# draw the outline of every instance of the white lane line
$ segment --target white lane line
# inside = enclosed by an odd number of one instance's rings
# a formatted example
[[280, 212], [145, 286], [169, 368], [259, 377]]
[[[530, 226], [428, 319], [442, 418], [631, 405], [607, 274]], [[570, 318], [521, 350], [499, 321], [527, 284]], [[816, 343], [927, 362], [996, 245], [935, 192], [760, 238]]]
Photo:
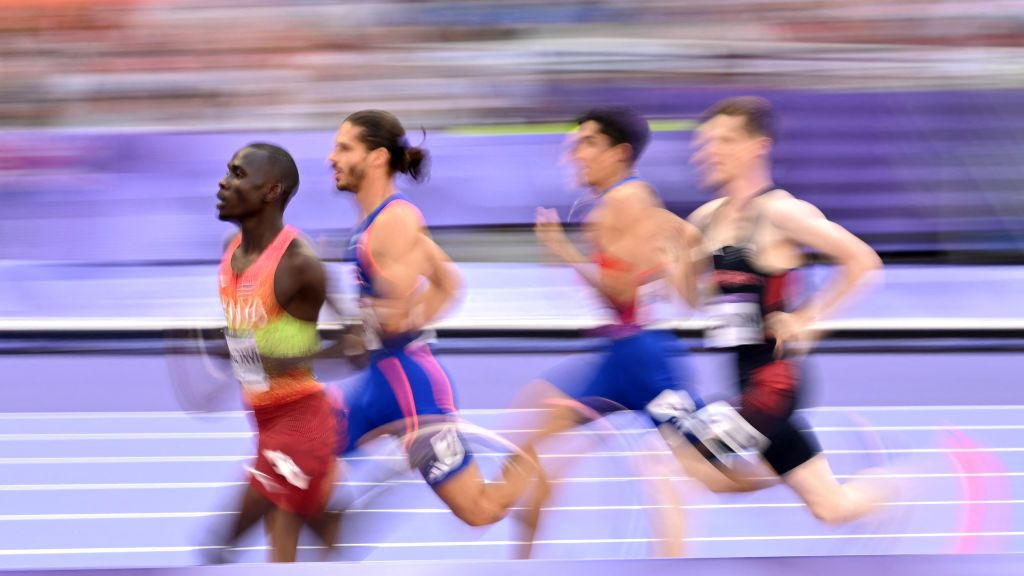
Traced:
[[[92, 491], [199, 489], [225, 488], [246, 485], [245, 481], [215, 481], [213, 482], [165, 482], [143, 483], [75, 483], [53, 484], [16, 484], [0, 485], [0, 492]], [[1023, 472], [951, 473], [892, 473], [870, 474], [838, 474], [834, 476], [840, 480], [863, 478], [886, 479], [911, 479], [976, 477], [981, 478], [1008, 477], [1024, 477]], [[579, 484], [584, 483], [613, 483], [667, 480], [685, 482], [696, 482], [696, 480], [683, 476], [628, 476], [624, 477], [572, 477], [548, 480], [552, 483]], [[424, 482], [419, 478], [407, 478], [387, 481], [368, 481], [350, 480], [335, 482], [335, 486], [377, 486], [420, 485]], [[768, 480], [772, 478], [758, 476], [757, 480]]]
[[[217, 516], [236, 515], [236, 511], [211, 511], [207, 512], [143, 512], [121, 513], [61, 513], [39, 514], [0, 514], [0, 522], [46, 521], [97, 520], [131, 520], [197, 518]], [[633, 511], [663, 509], [706, 510], [782, 508], [806, 508], [805, 504], [798, 502], [780, 503], [703, 504], [675, 506], [650, 504], [622, 505], [588, 505], [543, 507], [542, 511], [584, 512], [597, 511]], [[883, 505], [894, 507], [982, 505], [1011, 505], [1024, 504], [1024, 500], [982, 500], [974, 501], [954, 500], [914, 501], [892, 502]], [[361, 509], [346, 509], [345, 513], [389, 514], [450, 514], [449, 508], [389, 508]], [[509, 510], [521, 511], [526, 508], [516, 507]]]
[[0, 549], [0, 556], [27, 556], [66, 555], [109, 554], [156, 553], [188, 552], [201, 550], [223, 548], [218, 546], [167, 546], [165, 547], [109, 547], [87, 548], [55, 548], [33, 549]]
[[180, 482], [130, 483], [78, 483], [56, 484], [18, 484], [0, 485], [0, 492], [29, 492], [62, 491], [151, 490], [176, 489], [208, 489], [244, 485], [248, 482], [237, 481], [239, 482]]
[[[772, 536], [694, 537], [683, 539], [688, 542], [765, 541], [780, 540], [824, 540], [869, 539], [933, 538], [988, 537], [1024, 536], [1024, 532], [1005, 532], [933, 533], [808, 535]], [[223, 548], [218, 546], [167, 546], [162, 547], [68, 548], [22, 549], [0, 549], [0, 556], [102, 554], [162, 553], [175, 552], [187, 552]], [[527, 544], [523, 541], [507, 540], [488, 540], [484, 541], [444, 542], [390, 542], [368, 543], [340, 543], [333, 546], [344, 548], [369, 547], [378, 548], [454, 547], [507, 546]], [[621, 543], [645, 543], [661, 541], [653, 538], [609, 538], [607, 539], [564, 539], [535, 541], [534, 545], [616, 544]], [[236, 548], [233, 550], [268, 550], [266, 546]], [[315, 546], [300, 546], [301, 549], [323, 549]]]
[[12, 464], [109, 464], [132, 463], [175, 463], [198, 462], [236, 462], [254, 460], [254, 454], [244, 456], [108, 456], [86, 457], [18, 457], [0, 458], [0, 465]]
[[[0, 458], [0, 465], [37, 464], [104, 464], [149, 463], [218, 462], [232, 462], [252, 460], [255, 456], [249, 455], [217, 456], [114, 456], [74, 457], [10, 457]], [[823, 454], [919, 454], [934, 453], [938, 454], [957, 453], [1015, 453], [1024, 452], [1024, 447], [982, 447], [980, 448], [910, 448], [888, 449], [845, 449], [825, 450]], [[542, 454], [540, 458], [549, 459], [612, 458], [646, 456], [664, 456], [673, 454], [667, 450], [651, 450], [649, 451], [610, 451], [563, 454]], [[406, 459], [401, 455], [369, 455], [346, 457], [347, 461], [396, 461]], [[501, 458], [508, 456], [506, 452], [476, 452], [473, 456]]]
[[[168, 411], [92, 411], [90, 412], [0, 412], [0, 420], [78, 420], [101, 419], [146, 419], [241, 418], [251, 413], [246, 411], [200, 412]], [[1024, 404], [1020, 405], [897, 405], [861, 406], [827, 406], [803, 408], [797, 412], [858, 412], [919, 411], [927, 412], [946, 411], [1003, 411], [1024, 410]], [[461, 409], [460, 413], [466, 415], [493, 415], [545, 411], [543, 408], [493, 408], [491, 409]]]
[[241, 418], [250, 413], [245, 411], [210, 412], [158, 411], [127, 411], [123, 412], [112, 411], [108, 412], [30, 412], [0, 413], [0, 420], [74, 420], [113, 419], [150, 419]]
[[[816, 433], [879, 431], [900, 432], [923, 431], [983, 431], [988, 430], [1009, 431], [1024, 430], [1024, 425], [1011, 424], [1007, 425], [949, 425], [915, 425], [875, 426], [871, 425], [861, 426], [812, 426], [811, 430]], [[559, 435], [615, 435], [619, 434], [632, 435], [646, 434], [654, 432], [654, 428], [627, 428], [623, 429], [603, 430], [591, 430], [583, 429], [560, 432]], [[493, 429], [489, 431], [499, 434], [522, 434], [533, 433], [539, 431], [532, 429]]]
[[[626, 511], [668, 509], [700, 510], [743, 509], [780, 508], [806, 508], [806, 504], [799, 502], [790, 503], [755, 503], [733, 504], [701, 504], [676, 506], [666, 505], [602, 505], [580, 506], [563, 506], [543, 507], [541, 511]], [[1009, 505], [1024, 504], [1024, 500], [998, 500], [972, 501], [952, 500], [950, 501], [913, 501], [884, 503], [885, 506], [898, 507], [975, 505], [979, 504], [992, 505]], [[431, 514], [446, 514], [451, 512], [448, 508], [395, 508], [393, 509], [348, 509], [345, 513]], [[516, 507], [509, 510], [521, 511], [527, 508]]]
[[[1006, 531], [1008, 532], [975, 532], [961, 533], [957, 532], [889, 534], [846, 534], [824, 535], [698, 537], [682, 538], [686, 542], [769, 541], [780, 540], [823, 540], [868, 539], [931, 538], [990, 537], [1023, 536], [1024, 532]], [[528, 542], [509, 540], [486, 540], [480, 541], [445, 542], [392, 542], [370, 543], [336, 543], [333, 547], [348, 548], [370, 547], [379, 548], [453, 547], [508, 546], [525, 544]], [[662, 541], [655, 538], [610, 538], [606, 539], [572, 539], [538, 540], [532, 544], [539, 545], [611, 544], [620, 543], [645, 543]], [[238, 548], [238, 550], [267, 550], [266, 546]], [[318, 549], [314, 545], [304, 549]]]
[[1024, 430], [1024, 425], [1014, 425], [911, 425], [903, 426], [899, 425], [889, 426], [820, 426], [812, 426], [813, 432], [844, 432], [867, 431], [945, 431], [947, 430], [968, 431], [998, 430], [1002, 431], [1013, 430]]
[[[1024, 447], [982, 447], [978, 448], [905, 448], [883, 449], [845, 449], [823, 450], [826, 455], [835, 454], [919, 454], [934, 453], [938, 454], [961, 453], [1011, 453], [1024, 452]], [[673, 452], [666, 450], [639, 450], [637, 451], [608, 451], [556, 454], [540, 454], [541, 459], [615, 458], [622, 457], [653, 456], [671, 456]], [[373, 455], [371, 456], [360, 456], [344, 457], [348, 461], [385, 461], [404, 460], [404, 456]], [[473, 452], [474, 456], [499, 458], [508, 456], [508, 453], [498, 452]], [[4, 464], [4, 459], [0, 459], [0, 464]]]
[[150, 519], [193, 518], [197, 518], [237, 514], [237, 512], [214, 511], [210, 512], [143, 512], [121, 513], [71, 513], [63, 514], [59, 513], [49, 514], [0, 514], [0, 522], [31, 521], [58, 521], [81, 520], [127, 520]]
[[1024, 410], [1024, 405], [1014, 405], [889, 405], [867, 406], [832, 406], [810, 407], [797, 410], [801, 412], [861, 412], [876, 411], [880, 412], [897, 411], [924, 411], [928, 412], [941, 411], [991, 411]]
[[[948, 473], [890, 473], [868, 474], [836, 474], [835, 478], [839, 480], [862, 479], [913, 479], [977, 477], [981, 478], [998, 477], [1024, 477], [1024, 472], [998, 472], [976, 473], [961, 473], [952, 472]], [[667, 480], [690, 482], [698, 482], [695, 479], [683, 476], [629, 476], [625, 477], [584, 477], [553, 479], [549, 479], [549, 483], [600, 483], [623, 482]], [[387, 485], [393, 483], [422, 483], [419, 479], [413, 480], [398, 480], [390, 482], [362, 483], [366, 485]], [[774, 477], [753, 477], [752, 480], [772, 480]], [[344, 485], [344, 481], [337, 484]], [[359, 484], [349, 483], [353, 485]]]
[[30, 433], [6, 434], [0, 433], [0, 442], [9, 441], [42, 441], [95, 440], [185, 440], [236, 439], [251, 438], [256, 437], [256, 432], [138, 432], [100, 433]]
[[1024, 536], [1024, 532], [1016, 531], [1007, 531], [1003, 532], [956, 532], [922, 533], [872, 534], [856, 534], [773, 536], [746, 536], [724, 537], [700, 537], [686, 538], [685, 541], [698, 542], [756, 541], [795, 540], [831, 540], [854, 539], [880, 539], [913, 538], [952, 538], [975, 537], [993, 537]]
[[[89, 433], [0, 433], [0, 442], [11, 441], [65, 441], [116, 440], [198, 440], [221, 439], [247, 439], [257, 437], [254, 431], [240, 432], [111, 432]], [[832, 426], [812, 427], [814, 432], [820, 433], [876, 431], [881, 432], [942, 431], [952, 430], [965, 431], [1017, 431], [1024, 430], [1024, 425], [966, 425], [960, 426], [946, 425], [898, 426]], [[562, 432], [558, 435], [578, 435], [582, 436], [605, 435], [640, 435], [654, 433], [654, 428], [630, 428], [618, 430], [592, 430], [584, 429]], [[534, 429], [495, 429], [490, 431], [499, 434], [524, 434], [538, 432]]]

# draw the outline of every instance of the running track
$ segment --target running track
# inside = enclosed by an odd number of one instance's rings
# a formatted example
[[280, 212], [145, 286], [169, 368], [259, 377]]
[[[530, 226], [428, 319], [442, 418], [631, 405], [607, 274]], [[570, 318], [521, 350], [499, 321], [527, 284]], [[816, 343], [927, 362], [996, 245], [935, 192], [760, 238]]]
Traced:
[[[844, 478], [864, 467], [887, 465], [907, 483], [901, 501], [873, 519], [838, 528], [822, 527], [781, 487], [749, 495], [712, 495], [682, 480], [643, 420], [629, 415], [612, 420], [623, 435], [592, 427], [559, 439], [546, 448], [546, 462], [569, 465], [559, 483], [536, 551], [539, 557], [553, 559], [650, 557], [650, 515], [658, 504], [646, 490], [654, 479], [669, 478], [685, 502], [687, 550], [691, 557], [830, 556], [852, 554], [1024, 553], [1024, 388], [1020, 387], [1021, 357], [1017, 350], [961, 350], [959, 342], [948, 342], [942, 351], [820, 352], [808, 363], [815, 390], [807, 399], [806, 417], [816, 428], [837, 474]], [[0, 426], [0, 566], [7, 568], [89, 568], [183, 566], [198, 563], [210, 527], [227, 520], [253, 449], [252, 427], [241, 412], [196, 418], [182, 413], [174, 396], [164, 355], [141, 351], [137, 342], [105, 342], [106, 353], [68, 353], [65, 341], [34, 341], [33, 346], [65, 348], [62, 354], [0, 354], [5, 401]], [[401, 463], [392, 447], [383, 445], [350, 462], [349, 480], [336, 499], [357, 498], [333, 560], [498, 560], [510, 557], [516, 533], [510, 520], [482, 530], [461, 526], [413, 475], [383, 480]], [[521, 339], [481, 343], [440, 342], [440, 355], [458, 385], [467, 420], [512, 438], [531, 427], [529, 413], [504, 412], [519, 387], [562, 357], [566, 343]], [[991, 268], [934, 289], [941, 275], [933, 269], [893, 275], [871, 309], [862, 305], [852, 319], [951, 318], [1019, 319], [1021, 291], [985, 279], [1009, 276], [1019, 288], [1020, 270]], [[190, 278], [182, 278], [176, 291], [138, 290], [134, 300], [95, 292], [101, 315], [147, 316], [157, 303], [177, 315], [202, 318], [209, 311]], [[472, 317], [519, 292], [514, 283], [523, 276], [508, 269], [510, 282], [469, 293], [462, 317]], [[726, 376], [723, 356], [699, 353], [693, 357], [695, 377], [703, 392], [719, 393]], [[6, 288], [43, 297], [60, 283], [43, 275]], [[255, 533], [236, 559], [258, 561], [266, 557], [261, 536]], [[558, 302], [572, 302], [569, 284], [557, 285], [543, 305], [549, 317]], [[600, 440], [599, 453], [581, 457], [580, 442]], [[88, 310], [64, 299], [65, 310], [49, 310], [52, 317]], [[1001, 285], [1008, 298], [981, 298], [987, 286]], [[481, 445], [481, 460], [493, 476], [496, 459]], [[78, 287], [100, 286], [104, 280], [82, 278]], [[933, 290], [909, 281], [924, 274]]]

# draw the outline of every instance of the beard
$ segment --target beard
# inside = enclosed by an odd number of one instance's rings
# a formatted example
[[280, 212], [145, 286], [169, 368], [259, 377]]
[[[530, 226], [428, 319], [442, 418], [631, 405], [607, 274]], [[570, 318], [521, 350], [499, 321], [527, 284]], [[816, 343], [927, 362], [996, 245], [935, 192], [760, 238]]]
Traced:
[[365, 169], [361, 166], [354, 166], [348, 173], [344, 175], [342, 182], [337, 184], [337, 189], [340, 191], [350, 192], [354, 194], [357, 193], [365, 177]]

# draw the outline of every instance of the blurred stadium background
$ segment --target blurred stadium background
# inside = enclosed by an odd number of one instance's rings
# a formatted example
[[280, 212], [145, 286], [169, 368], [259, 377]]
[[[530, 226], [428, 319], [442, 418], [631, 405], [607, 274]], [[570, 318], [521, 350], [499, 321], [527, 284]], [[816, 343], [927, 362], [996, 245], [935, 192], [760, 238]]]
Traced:
[[[842, 314], [840, 329], [817, 356], [820, 391], [812, 408], [861, 407], [881, 426], [982, 426], [980, 475], [990, 484], [972, 484], [962, 475], [921, 493], [953, 507], [947, 516], [922, 516], [899, 527], [864, 525], [841, 532], [761, 510], [751, 531], [710, 519], [696, 533], [696, 556], [839, 555], [845, 537], [937, 531], [932, 537], [895, 536], [861, 552], [1024, 552], [1023, 392], [1020, 386], [1024, 326], [1024, 0], [381, 0], [0, 0], [0, 365], [6, 397], [1, 411], [0, 566], [16, 568], [194, 564], [203, 522], [215, 516], [243, 458], [173, 467], [174, 458], [218, 458], [252, 451], [241, 416], [216, 429], [188, 420], [162, 429], [159, 419], [178, 410], [161, 356], [163, 326], [210, 326], [220, 315], [213, 274], [229, 226], [216, 221], [214, 193], [232, 151], [255, 139], [284, 144], [298, 159], [303, 182], [287, 218], [310, 235], [341, 275], [343, 245], [356, 218], [353, 202], [334, 191], [325, 162], [335, 128], [348, 113], [368, 106], [396, 112], [416, 144], [421, 127], [434, 160], [431, 180], [420, 186], [403, 183], [467, 277], [467, 293], [438, 344], [463, 390], [465, 406], [490, 426], [487, 411], [506, 407], [509, 391], [584, 341], [549, 338], [600, 320], [594, 304], [567, 271], [545, 266], [529, 230], [536, 205], [556, 207], [564, 217], [579, 195], [560, 160], [563, 137], [574, 115], [594, 105], [629, 105], [648, 116], [657, 132], [639, 169], [682, 216], [707, 199], [688, 166], [690, 132], [697, 115], [721, 96], [766, 95], [777, 107], [781, 128], [775, 154], [777, 182], [872, 244], [890, 266], [885, 286]], [[378, 541], [409, 543], [364, 554], [368, 558], [494, 558], [494, 546], [416, 547], [423, 532], [394, 533], [393, 515], [367, 527], [364, 551]], [[628, 533], [554, 534], [590, 544], [550, 548], [551, 557], [645, 556], [647, 544], [629, 538], [642, 522], [621, 509], [605, 519]], [[736, 534], [776, 534], [782, 525], [804, 536], [751, 548], [729, 543]], [[721, 386], [723, 368], [713, 355], [698, 354], [699, 379], [710, 388]], [[509, 538], [506, 533], [467, 532], [446, 519], [437, 539]], [[851, 421], [823, 420], [814, 424], [846, 428], [839, 450], [859, 438]], [[906, 450], [932, 449], [936, 439], [887, 439]], [[401, 504], [435, 506], [424, 489]], [[128, 460], [104, 464], [103, 458], [150, 458], [145, 471]], [[921, 408], [920, 421], [890, 408]], [[754, 505], [789, 501], [772, 492]], [[839, 461], [841, 474], [868, 462]], [[986, 406], [977, 412], [929, 406]], [[722, 497], [711, 505], [751, 503]], [[493, 339], [462, 338], [478, 329]], [[490, 374], [509, 380], [498, 392]]]

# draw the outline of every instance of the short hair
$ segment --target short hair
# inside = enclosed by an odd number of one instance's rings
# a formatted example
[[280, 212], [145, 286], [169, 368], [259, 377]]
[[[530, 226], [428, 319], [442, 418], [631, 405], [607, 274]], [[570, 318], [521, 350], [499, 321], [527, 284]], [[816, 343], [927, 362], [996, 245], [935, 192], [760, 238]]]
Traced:
[[296, 193], [299, 185], [299, 171], [292, 155], [281, 147], [273, 144], [259, 142], [250, 144], [245, 147], [263, 152], [268, 159], [275, 174], [282, 186], [284, 201], [285, 206]]
[[649, 143], [650, 137], [650, 129], [647, 121], [640, 115], [630, 109], [622, 107], [592, 108], [575, 119], [577, 126], [589, 121], [596, 122], [600, 127], [600, 132], [608, 137], [614, 145], [627, 144], [632, 148], [631, 161], [635, 162], [639, 159]]
[[774, 109], [770, 102], [764, 98], [753, 96], [743, 96], [725, 99], [718, 102], [701, 114], [699, 119], [702, 124], [717, 116], [722, 115], [743, 117], [745, 130], [752, 136], [761, 136], [776, 139], [776, 121]]

